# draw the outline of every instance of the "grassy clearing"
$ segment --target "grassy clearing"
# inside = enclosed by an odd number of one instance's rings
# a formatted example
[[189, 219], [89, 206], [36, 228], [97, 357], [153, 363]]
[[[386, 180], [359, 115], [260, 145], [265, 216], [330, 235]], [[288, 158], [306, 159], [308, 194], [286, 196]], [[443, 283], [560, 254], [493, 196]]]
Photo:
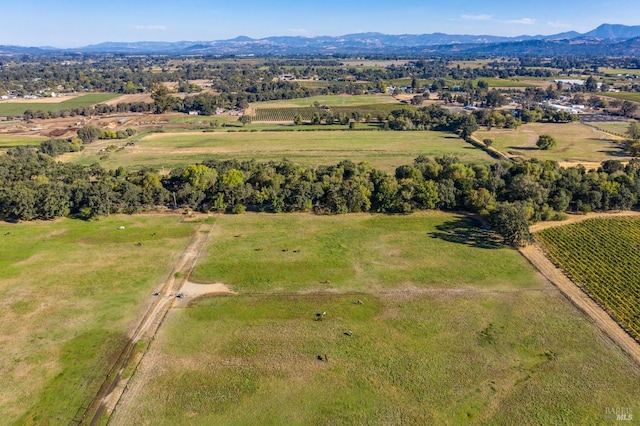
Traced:
[[331, 107], [338, 106], [347, 106], [366, 105], [380, 103], [399, 103], [393, 96], [379, 94], [377, 95], [336, 95], [318, 96], [305, 98], [293, 99], [279, 101], [257, 102], [250, 105], [252, 108], [291, 107], [308, 107], [313, 106], [316, 101], [321, 105], [326, 105]]
[[13, 147], [26, 145], [31, 146], [38, 146], [43, 141], [47, 139], [40, 136], [33, 136], [11, 135], [0, 135], [0, 150], [2, 150]]
[[[493, 147], [502, 152], [526, 158], [538, 158], [544, 160], [548, 160], [572, 162], [599, 162], [611, 159], [623, 159], [624, 155], [618, 144], [623, 139], [613, 135], [605, 134], [585, 125], [578, 123], [550, 124], [537, 123], [520, 126], [517, 130], [503, 129], [493, 129], [489, 131], [479, 131], [474, 134], [482, 139], [488, 138], [493, 140]], [[535, 144], [541, 134], [551, 134], [557, 141], [556, 147], [550, 150], [538, 150]]]
[[476, 85], [478, 81], [482, 81], [487, 82], [490, 88], [501, 87], [508, 87], [506, 88], [515, 87], [532, 87], [533, 85], [525, 81], [528, 78], [514, 79], [487, 78], [480, 78], [475, 81]]
[[[263, 121], [272, 122], [278, 121], [283, 122], [293, 122], [298, 113], [305, 122], [310, 122], [315, 114], [320, 114], [320, 116], [327, 112], [323, 108], [307, 107], [280, 107], [278, 108], [255, 108], [253, 118], [254, 121], [259, 122]], [[336, 118], [340, 114], [344, 114], [350, 118], [353, 112], [359, 112], [362, 118], [366, 117], [367, 113], [371, 115], [372, 119], [376, 119], [381, 115], [384, 119], [395, 110], [415, 110], [416, 107], [405, 104], [387, 103], [380, 104], [372, 104], [352, 106], [343, 106], [331, 107], [330, 111]]]
[[640, 339], [640, 259], [631, 255], [640, 244], [640, 220], [633, 218], [610, 218], [606, 219], [593, 219], [562, 227], [556, 227], [541, 231], [535, 235], [542, 243], [553, 260], [558, 264], [621, 324], [634, 335], [636, 339]]
[[486, 153], [466, 143], [454, 135], [441, 132], [327, 131], [287, 132], [225, 132], [203, 133], [159, 133], [144, 137], [133, 147], [127, 147], [124, 151], [105, 155], [97, 151], [108, 142], [93, 143], [80, 153], [65, 156], [65, 160], [86, 164], [91, 164], [98, 161], [106, 168], [151, 166], [160, 168], [191, 164], [208, 158], [268, 161], [286, 158], [303, 165], [324, 165], [335, 164], [345, 159], [350, 159], [355, 162], [366, 161], [379, 168], [390, 171], [401, 165], [411, 163], [420, 153], [429, 156], [456, 155], [466, 161], [492, 161]]
[[[313, 89], [316, 89], [329, 87], [330, 83], [334, 83], [327, 81], [323, 80], [300, 80], [295, 82], [301, 86], [301, 87], [305, 87]], [[339, 83], [340, 82], [335, 82], [335, 83]], [[343, 85], [346, 85], [346, 81], [345, 84]]]
[[[609, 421], [606, 408], [622, 406], [640, 410], [635, 392], [640, 384], [640, 370], [606, 339], [514, 251], [492, 248], [487, 234], [464, 219], [438, 212], [401, 217], [358, 215], [319, 218], [308, 215], [248, 215], [219, 217], [219, 232], [209, 248], [209, 258], [196, 270], [200, 278], [231, 282], [241, 296], [203, 299], [169, 316], [117, 413], [113, 423], [166, 424], [308, 424], [309, 418], [318, 424], [595, 424]], [[327, 311], [323, 321], [314, 321], [316, 312]], [[282, 248], [301, 247], [301, 252], [282, 252]], [[332, 278], [331, 284], [319, 284], [318, 279]]]
[[108, 216], [94, 222], [71, 220], [17, 224], [0, 223], [0, 290], [3, 296], [0, 312], [0, 362], [3, 366], [3, 374], [0, 380], [0, 417], [5, 424], [68, 424], [82, 405], [98, 391], [109, 363], [127, 338], [128, 329], [147, 306], [148, 296], [167, 276], [174, 261], [187, 244], [193, 232], [193, 225], [181, 223], [179, 217], [145, 216]]
[[24, 103], [4, 102], [0, 103], [0, 116], [22, 116], [26, 110], [39, 111], [59, 111], [67, 109], [69, 110], [77, 108], [86, 107], [111, 100], [119, 96], [118, 94], [102, 93], [94, 93], [77, 97], [58, 103], [42, 103], [34, 102]]
[[617, 76], [617, 74], [622, 74], [622, 75], [626, 74], [633, 75], [640, 75], [640, 69], [636, 69], [616, 68], [599, 68], [599, 72], [600, 72], [606, 75], [610, 75]]
[[623, 135], [625, 134], [628, 129], [629, 125], [632, 121], [623, 121], [619, 122], [600, 122], [590, 123], [594, 126], [600, 129]]
[[608, 92], [604, 93], [598, 93], [598, 95], [606, 97], [618, 99], [623, 100], [627, 100], [635, 102], [640, 102], [640, 92]]

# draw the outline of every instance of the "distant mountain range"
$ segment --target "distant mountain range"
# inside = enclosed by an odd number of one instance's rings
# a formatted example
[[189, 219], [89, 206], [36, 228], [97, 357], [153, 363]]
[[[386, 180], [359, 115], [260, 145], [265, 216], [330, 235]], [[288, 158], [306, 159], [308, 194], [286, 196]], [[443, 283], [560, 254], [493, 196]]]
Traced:
[[440, 33], [413, 35], [387, 35], [379, 33], [360, 33], [334, 37], [328, 36], [315, 37], [281, 36], [254, 39], [243, 36], [227, 40], [189, 42], [108, 42], [71, 49], [60, 49], [45, 47], [0, 46], [0, 55], [28, 54], [33, 55], [62, 53], [95, 54], [153, 54], [176, 55], [254, 55], [258, 56], [279, 55], [384, 55], [388, 54], [405, 55], [579, 55], [636, 56], [640, 54], [640, 26], [631, 26], [604, 24], [593, 30], [583, 34], [573, 31], [550, 35], [506, 37], [483, 35], [451, 35]]

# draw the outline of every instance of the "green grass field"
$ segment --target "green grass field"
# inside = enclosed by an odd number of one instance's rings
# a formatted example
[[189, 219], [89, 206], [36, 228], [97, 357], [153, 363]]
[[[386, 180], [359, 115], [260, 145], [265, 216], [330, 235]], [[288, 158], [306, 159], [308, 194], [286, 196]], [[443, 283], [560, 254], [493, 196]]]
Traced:
[[58, 103], [34, 102], [14, 103], [16, 102], [0, 102], [0, 116], [22, 116], [26, 110], [39, 111], [46, 111], [44, 112], [54, 111], [69, 110], [82, 107], [86, 107], [111, 100], [121, 95], [118, 94], [101, 93], [93, 93], [77, 97]]
[[376, 167], [392, 172], [398, 166], [411, 163], [416, 157], [422, 154], [429, 156], [455, 155], [466, 161], [493, 161], [486, 153], [463, 141], [455, 135], [438, 132], [344, 131], [222, 132], [208, 133], [159, 133], [146, 136], [136, 143], [136, 147], [128, 147], [123, 151], [106, 155], [97, 151], [112, 141], [93, 143], [80, 153], [65, 155], [64, 160], [87, 165], [98, 161], [106, 168], [151, 166], [168, 168], [195, 163], [209, 158], [269, 161], [277, 161], [286, 158], [303, 165], [331, 165], [347, 159], [357, 162], [367, 161]]
[[479, 78], [475, 81], [482, 81], [487, 82], [490, 88], [501, 87], [532, 87], [533, 85], [527, 82], [528, 77], [524, 77], [516, 79], [484, 78]]
[[599, 68], [599, 72], [603, 73], [604, 74], [610, 74], [616, 76], [617, 74], [621, 74], [640, 75], [640, 69], [636, 69], [616, 68]]
[[[467, 229], [468, 223], [460, 219], [444, 225], [445, 220], [454, 218], [438, 213], [426, 213], [412, 216], [394, 216], [356, 215], [311, 217], [307, 214], [230, 216], [222, 219], [224, 225], [209, 249], [209, 256], [196, 267], [192, 279], [203, 282], [223, 281], [242, 293], [253, 292], [293, 292], [312, 289], [321, 291], [327, 288], [337, 288], [347, 291], [370, 291], [400, 287], [407, 285], [452, 288], [464, 282], [469, 286], [480, 286], [485, 288], [526, 287], [530, 283], [520, 261], [510, 267], [499, 260], [510, 250], [484, 250], [481, 259], [464, 259], [469, 254], [464, 245], [445, 241], [459, 232], [467, 232], [469, 237], [477, 239], [477, 244], [492, 247], [493, 241], [477, 229]], [[463, 264], [465, 268], [451, 268], [452, 264]], [[438, 257], [430, 257], [427, 253], [437, 253]], [[332, 284], [321, 284], [327, 280]]]
[[0, 223], [0, 290], [3, 295], [0, 313], [0, 363], [4, 366], [0, 382], [0, 424], [69, 424], [81, 406], [97, 392], [112, 361], [125, 341], [135, 318], [142, 315], [150, 300], [151, 292], [163, 282], [193, 234], [193, 225], [181, 222], [178, 216], [153, 216], [138, 215], [104, 217], [92, 222], [67, 219], [45, 222], [33, 222], [16, 224]]
[[[192, 279], [229, 283], [240, 295], [205, 298], [170, 314], [112, 419], [115, 424], [177, 425], [182, 424], [309, 424], [377, 424], [602, 424], [614, 421], [606, 410], [611, 407], [629, 407], [637, 413], [640, 371], [576, 309], [534, 271], [516, 251], [496, 247], [491, 236], [465, 218], [437, 212], [403, 216], [352, 215], [325, 217], [306, 215], [258, 215], [218, 216], [218, 229]], [[322, 321], [314, 321], [317, 312], [327, 312]]]
[[[255, 108], [252, 118], [255, 122], [285, 122], [292, 123], [297, 115], [301, 116], [304, 122], [310, 123], [315, 113], [321, 116], [328, 111], [321, 108], [309, 107], [290, 107], [264, 108]], [[385, 118], [395, 110], [415, 110], [415, 106], [405, 104], [387, 103], [380, 103], [378, 104], [372, 104], [349, 106], [337, 106], [331, 107], [330, 111], [336, 119], [340, 114], [344, 114], [348, 117], [352, 117], [352, 113], [357, 111], [363, 119], [370, 113], [372, 120], [377, 120], [379, 115]]]
[[640, 92], [608, 92], [604, 93], [598, 93], [598, 95], [606, 97], [618, 99], [623, 100], [628, 100], [634, 102], [640, 102]]
[[37, 136], [32, 136], [0, 135], [0, 150], [4, 150], [8, 148], [27, 145], [28, 146], [38, 146], [43, 141], [47, 139], [45, 137]]
[[[574, 163], [581, 162], [600, 162], [610, 159], [624, 159], [624, 155], [617, 143], [623, 139], [612, 135], [601, 133], [590, 127], [577, 123], [550, 124], [540, 123], [532, 123], [521, 126], [517, 130], [503, 129], [482, 130], [473, 133], [481, 139], [492, 139], [494, 148], [506, 154], [523, 157]], [[549, 134], [557, 140], [557, 144], [552, 150], [538, 150], [535, 144], [541, 134]]]
[[540, 240], [554, 262], [559, 265], [620, 323], [640, 341], [640, 260], [631, 254], [640, 244], [640, 221], [636, 218], [609, 218], [607, 219], [592, 219], [571, 225], [546, 229], [536, 234], [536, 239]]
[[253, 108], [298, 107], [306, 107], [313, 106], [316, 101], [321, 105], [326, 105], [331, 107], [338, 106], [349, 106], [366, 105], [380, 103], [395, 103], [400, 104], [396, 99], [391, 96], [379, 94], [377, 95], [338, 95], [318, 96], [305, 98], [291, 99], [279, 101], [257, 102], [250, 105]]

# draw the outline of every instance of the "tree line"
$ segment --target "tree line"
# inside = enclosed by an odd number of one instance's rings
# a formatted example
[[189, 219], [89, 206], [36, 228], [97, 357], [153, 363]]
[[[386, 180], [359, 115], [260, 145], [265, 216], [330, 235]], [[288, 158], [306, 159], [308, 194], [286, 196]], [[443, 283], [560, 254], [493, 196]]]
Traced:
[[430, 209], [465, 211], [483, 216], [515, 246], [527, 240], [527, 223], [560, 218], [567, 211], [591, 211], [624, 210], [637, 207], [640, 194], [640, 160], [634, 159], [625, 166], [617, 160], [604, 161], [598, 170], [587, 171], [583, 166], [564, 168], [551, 161], [530, 160], [519, 162], [498, 162], [490, 164], [469, 164], [451, 156], [432, 158], [422, 156], [388, 174], [365, 163], [356, 164], [348, 160], [330, 166], [306, 167], [285, 160], [274, 162], [208, 160], [173, 170], [164, 176], [154, 169], [127, 170], [122, 167], [108, 171], [98, 165], [84, 166], [58, 162], [51, 156], [65, 150], [50, 141], [37, 149], [26, 147], [13, 148], [0, 158], [0, 218], [11, 221], [55, 218], [69, 215], [87, 219], [112, 213], [134, 213], [142, 209], [160, 206], [189, 208], [205, 212], [241, 213], [245, 211], [280, 212], [314, 212], [320, 214], [340, 214], [354, 212], [401, 214]]

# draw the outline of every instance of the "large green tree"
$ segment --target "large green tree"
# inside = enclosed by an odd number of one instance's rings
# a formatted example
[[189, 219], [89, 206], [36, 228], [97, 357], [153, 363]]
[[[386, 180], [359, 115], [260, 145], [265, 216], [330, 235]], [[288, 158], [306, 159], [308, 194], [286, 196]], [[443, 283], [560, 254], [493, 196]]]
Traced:
[[488, 218], [493, 230], [502, 236], [505, 242], [515, 248], [521, 247], [532, 241], [532, 237], [529, 231], [529, 226], [526, 212], [522, 203], [506, 203], [499, 203], [494, 210], [490, 213]]
[[160, 83], [158, 83], [153, 86], [151, 96], [154, 102], [155, 109], [155, 113], [159, 114], [162, 113], [173, 110], [177, 103], [177, 99], [172, 96], [166, 86]]
[[78, 137], [82, 140], [83, 143], [89, 143], [94, 141], [100, 137], [101, 133], [100, 129], [96, 127], [92, 126], [85, 126], [77, 130]]

